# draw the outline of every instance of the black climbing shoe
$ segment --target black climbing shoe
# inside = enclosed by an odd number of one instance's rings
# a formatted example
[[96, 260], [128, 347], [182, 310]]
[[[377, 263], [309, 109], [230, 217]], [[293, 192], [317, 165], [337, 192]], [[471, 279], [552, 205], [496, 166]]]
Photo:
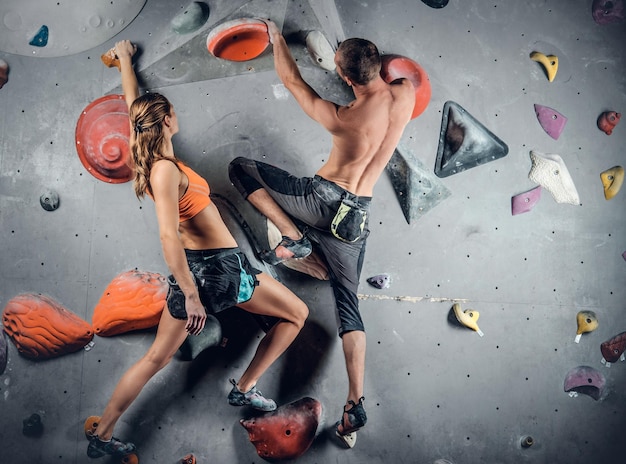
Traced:
[[[286, 236], [283, 236], [281, 241], [273, 250], [262, 252], [260, 255], [261, 259], [268, 264], [275, 265], [290, 259], [300, 259], [309, 256], [312, 251], [312, 245], [308, 238], [304, 236], [298, 240], [294, 240]], [[293, 256], [286, 258], [281, 258], [276, 255], [276, 249], [280, 246], [282, 246], [293, 254]]]

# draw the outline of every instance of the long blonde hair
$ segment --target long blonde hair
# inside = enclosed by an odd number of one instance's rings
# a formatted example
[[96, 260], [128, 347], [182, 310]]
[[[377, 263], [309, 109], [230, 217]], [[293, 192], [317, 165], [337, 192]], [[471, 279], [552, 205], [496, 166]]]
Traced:
[[152, 190], [150, 182], [150, 175], [153, 164], [158, 160], [165, 159], [176, 162], [175, 158], [161, 154], [165, 142], [163, 130], [163, 123], [166, 116], [171, 115], [171, 104], [163, 95], [156, 93], [149, 93], [141, 96], [134, 101], [129, 110], [131, 129], [134, 133], [134, 140], [131, 144], [131, 159], [135, 173], [134, 184], [134, 189], [138, 198], [143, 198], [146, 193], [152, 195]]

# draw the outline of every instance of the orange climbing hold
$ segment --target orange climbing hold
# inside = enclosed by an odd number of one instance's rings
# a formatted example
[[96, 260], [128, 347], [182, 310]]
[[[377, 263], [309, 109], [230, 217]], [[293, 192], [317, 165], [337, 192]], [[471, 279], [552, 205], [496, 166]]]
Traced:
[[165, 277], [160, 274], [136, 270], [132, 270], [121, 274], [112, 280], [105, 290], [94, 310], [92, 322], [96, 334], [102, 336], [112, 336], [131, 331], [154, 327], [158, 324], [166, 299], [168, 287]]
[[19, 352], [28, 358], [39, 359], [48, 359], [80, 350], [93, 339], [93, 328], [85, 321], [51, 298], [40, 294], [27, 293], [18, 295], [10, 300], [4, 308], [3, 319], [4, 329], [15, 344]]
[[381, 77], [388, 83], [400, 78], [405, 78], [412, 82], [415, 89], [415, 103], [411, 119], [415, 118], [424, 112], [430, 101], [432, 92], [429, 78], [425, 70], [417, 63], [409, 58], [399, 55], [390, 54], [388, 55], [382, 55]]
[[225, 22], [213, 29], [207, 37], [206, 45], [209, 52], [215, 57], [232, 61], [247, 61], [255, 58], [262, 54], [268, 46], [270, 42], [267, 26], [263, 21], [249, 18], [244, 18]]

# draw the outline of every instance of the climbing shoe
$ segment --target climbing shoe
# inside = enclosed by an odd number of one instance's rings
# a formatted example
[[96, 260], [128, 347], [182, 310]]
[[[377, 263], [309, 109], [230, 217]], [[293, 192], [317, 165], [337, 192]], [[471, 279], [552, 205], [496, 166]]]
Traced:
[[236, 381], [230, 378], [230, 382], [234, 385], [228, 396], [228, 403], [234, 406], [240, 406], [249, 405], [256, 409], [263, 411], [272, 411], [276, 409], [276, 403], [270, 399], [266, 399], [258, 389], [254, 386], [247, 392], [242, 392], [238, 389]]
[[108, 441], [101, 441], [98, 436], [93, 436], [89, 441], [87, 452], [88, 457], [93, 458], [98, 458], [106, 455], [123, 456], [137, 452], [136, 451], [136, 446], [132, 443], [125, 443], [114, 437], [113, 437]]
[[[290, 259], [300, 259], [309, 256], [312, 251], [312, 245], [308, 238], [304, 236], [298, 240], [294, 240], [286, 236], [282, 236], [282, 240], [273, 250], [265, 251], [260, 254], [261, 259], [267, 263], [273, 265], [275, 265]], [[286, 258], [281, 258], [276, 255], [276, 248], [280, 247], [282, 246], [293, 254], [293, 256]]]
[[363, 427], [367, 421], [367, 417], [363, 405], [364, 397], [361, 397], [356, 405], [352, 400], [347, 401], [351, 406], [348, 410], [345, 405], [341, 421], [336, 422], [336, 429], [338, 434], [342, 435], [346, 435], [356, 431]]

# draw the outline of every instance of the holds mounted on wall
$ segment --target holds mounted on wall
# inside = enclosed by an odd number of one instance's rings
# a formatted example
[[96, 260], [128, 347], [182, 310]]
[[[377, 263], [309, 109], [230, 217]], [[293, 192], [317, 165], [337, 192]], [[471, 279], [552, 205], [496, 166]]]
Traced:
[[452, 101], [448, 101], [444, 104], [436, 163], [434, 171], [437, 176], [441, 178], [502, 158], [508, 154], [508, 146], [458, 104]]
[[478, 333], [478, 335], [482, 337], [484, 335], [478, 326], [477, 323], [480, 315], [478, 311], [471, 309], [467, 309], [463, 311], [460, 304], [454, 302], [452, 309], [456, 318], [458, 322], [467, 327], [473, 330]]
[[577, 396], [578, 393], [588, 395], [597, 401], [602, 397], [606, 383], [604, 375], [597, 370], [589, 366], [579, 366], [572, 369], [568, 372], [564, 381], [564, 391], [569, 392], [572, 397]]
[[615, 363], [619, 360], [625, 361], [624, 352], [626, 348], [626, 332], [621, 332], [621, 333], [602, 343], [600, 348], [603, 357], [602, 362], [606, 367], [610, 367], [611, 363]]
[[8, 81], [9, 67], [7, 62], [1, 59], [0, 60], [0, 90]]
[[112, 336], [131, 331], [150, 328], [158, 325], [166, 300], [168, 289], [168, 285], [164, 276], [160, 274], [136, 270], [131, 270], [120, 274], [111, 281], [103, 293], [93, 312], [92, 323], [95, 333], [100, 336]]
[[367, 282], [374, 287], [380, 289], [387, 288], [389, 287], [391, 278], [389, 274], [380, 274], [367, 278]]
[[194, 360], [197, 356], [208, 348], [217, 346], [221, 344], [223, 340], [222, 335], [222, 328], [218, 319], [214, 316], [208, 313], [205, 325], [201, 333], [197, 335], [188, 335], [179, 350], [184, 360]]
[[626, 17], [626, 9], [624, 0], [594, 0], [592, 6], [592, 14], [594, 21], [598, 24], [603, 25], [617, 23], [623, 21]]
[[6, 335], [4, 330], [0, 330], [0, 375], [4, 373], [8, 362], [8, 345]]
[[620, 166], [614, 166], [600, 174], [601, 180], [603, 187], [605, 198], [607, 200], [614, 198], [622, 187], [624, 180], [624, 168]]
[[308, 397], [296, 401], [279, 407], [274, 411], [260, 416], [247, 419], [241, 419], [240, 423], [248, 432], [250, 440], [255, 447], [259, 456], [264, 459], [272, 461], [276, 460], [295, 459], [302, 455], [308, 450], [314, 439], [321, 418], [322, 406], [318, 400]]
[[53, 211], [57, 209], [60, 205], [60, 201], [58, 193], [53, 190], [49, 190], [45, 192], [40, 196], [40, 203], [43, 209], [47, 211]]
[[3, 318], [4, 329], [16, 346], [20, 354], [33, 359], [47, 359], [78, 351], [91, 341], [93, 337], [92, 326], [51, 298], [40, 294], [26, 293], [17, 296], [8, 301], [4, 309]]
[[549, 82], [553, 82], [557, 73], [558, 69], [558, 57], [554, 55], [546, 55], [540, 52], [534, 51], [530, 55], [531, 60], [540, 63], [543, 67], [546, 73]]
[[212, 29], [207, 37], [206, 44], [208, 51], [217, 58], [233, 61], [246, 61], [251, 60], [261, 55], [266, 49], [270, 43], [267, 25], [262, 20], [247, 18], [243, 18], [225, 22]]
[[593, 332], [598, 326], [598, 320], [596, 314], [592, 311], [587, 310], [585, 311], [579, 311], [576, 318], [577, 320], [577, 333], [575, 339], [575, 343], [579, 343], [583, 333]]
[[129, 165], [129, 147], [130, 129], [128, 119], [128, 108], [123, 95], [106, 95], [91, 102], [83, 111], [78, 120], [75, 132], [76, 147], [79, 159], [88, 172], [101, 181], [109, 183], [124, 183], [133, 178], [133, 172]]
[[193, 32], [199, 29], [205, 24], [209, 17], [209, 6], [203, 2], [193, 1], [185, 9], [177, 14], [171, 21], [172, 30], [179, 34], [185, 34]]
[[426, 168], [416, 155], [411, 151], [399, 144], [385, 168], [390, 179], [408, 225], [417, 220], [450, 196], [451, 192], [439, 178], [435, 176], [431, 170]]
[[335, 51], [330, 43], [321, 31], [315, 30], [308, 32], [305, 39], [306, 47], [314, 62], [322, 68], [330, 71], [334, 71], [336, 67], [334, 60], [335, 55]]
[[422, 2], [432, 8], [439, 9], [445, 7], [448, 3], [449, 0], [422, 0]]
[[608, 135], [611, 135], [613, 130], [618, 123], [621, 117], [621, 113], [617, 113], [616, 111], [605, 111], [598, 116], [597, 124], [598, 128], [604, 132]]
[[432, 91], [429, 78], [426, 72], [418, 63], [411, 59], [404, 56], [393, 54], [386, 54], [381, 56], [381, 69], [380, 74], [384, 81], [388, 83], [400, 78], [405, 78], [409, 80], [415, 89], [415, 101], [411, 119], [414, 119], [424, 112], [430, 102]]
[[534, 109], [538, 120], [541, 126], [548, 135], [557, 141], [567, 122], [567, 118], [557, 111], [549, 107], [537, 104], [534, 104]]
[[118, 57], [115, 52], [115, 48], [111, 48], [106, 52], [101, 55], [101, 60], [105, 66], [110, 68], [115, 67], [121, 72], [121, 65]]
[[573, 181], [562, 158], [556, 154], [545, 154], [535, 150], [531, 150], [530, 155], [532, 166], [528, 176], [531, 181], [537, 183], [550, 192], [557, 203], [566, 203], [576, 205], [580, 204], [578, 193]]
[[196, 464], [196, 459], [194, 455], [192, 454], [186, 454], [179, 462], [179, 464]]
[[29, 45], [39, 47], [43, 47], [47, 46], [49, 33], [48, 26], [42, 25], [34, 37], [29, 41]]
[[41, 420], [41, 416], [37, 413], [33, 413], [27, 418], [23, 420], [23, 427], [22, 431], [23, 435], [31, 437], [40, 437], [43, 433], [44, 429], [43, 424]]
[[523, 193], [516, 195], [511, 198], [511, 205], [512, 215], [516, 215], [524, 213], [531, 211], [534, 206], [540, 201], [542, 188], [540, 185], [535, 188]]

